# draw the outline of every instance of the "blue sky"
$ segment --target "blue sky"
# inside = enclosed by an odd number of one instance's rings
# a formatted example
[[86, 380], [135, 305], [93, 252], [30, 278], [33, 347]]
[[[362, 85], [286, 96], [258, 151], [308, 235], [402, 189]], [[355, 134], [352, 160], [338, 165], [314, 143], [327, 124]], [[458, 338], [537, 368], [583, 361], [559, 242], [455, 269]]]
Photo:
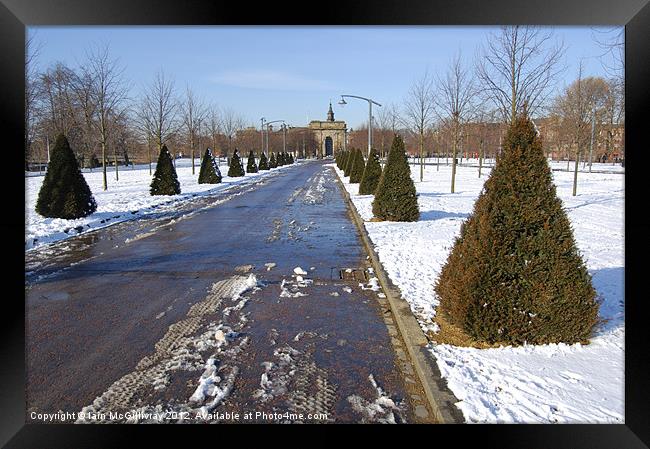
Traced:
[[[111, 52], [125, 68], [124, 74], [131, 87], [130, 95], [135, 98], [160, 68], [174, 79], [177, 92], [181, 96], [187, 84], [207, 103], [233, 108], [244, 116], [249, 124], [259, 126], [260, 118], [282, 119], [295, 126], [303, 126], [309, 120], [326, 118], [328, 103], [332, 99], [336, 119], [344, 120], [353, 128], [368, 120], [367, 102], [351, 99], [344, 108], [338, 105], [339, 95], [348, 94], [370, 97], [382, 104], [401, 104], [411, 84], [427, 70], [434, 73], [444, 72], [451, 58], [459, 50], [468, 63], [473, 60], [478, 46], [495, 27], [461, 27], [441, 26], [419, 27], [277, 27], [273, 26], [227, 27], [75, 27], [30, 27], [29, 32], [40, 47], [37, 65], [41, 68], [59, 60], [73, 68], [82, 62], [87, 51], [94, 46], [108, 44]], [[582, 58], [584, 75], [606, 75], [599, 57], [603, 52], [593, 39], [594, 31], [589, 27], [554, 27], [555, 35], [567, 44], [566, 62], [567, 69], [559, 88], [576, 78], [578, 63]]]

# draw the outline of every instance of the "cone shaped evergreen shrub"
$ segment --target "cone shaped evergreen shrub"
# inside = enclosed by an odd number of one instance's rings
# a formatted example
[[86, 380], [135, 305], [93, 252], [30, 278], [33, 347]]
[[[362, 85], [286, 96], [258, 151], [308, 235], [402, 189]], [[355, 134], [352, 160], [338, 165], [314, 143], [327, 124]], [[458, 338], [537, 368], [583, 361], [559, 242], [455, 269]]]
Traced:
[[246, 172], [249, 173], [257, 173], [258, 171], [258, 167], [256, 163], [254, 154], [252, 150], [251, 150], [249, 154], [247, 165], [247, 169]]
[[344, 163], [343, 169], [345, 178], [350, 176], [350, 172], [352, 168], [354, 159], [356, 154], [357, 149], [352, 149], [349, 153]]
[[199, 184], [216, 184], [222, 182], [222, 177], [216, 161], [212, 154], [211, 149], [207, 148], [204, 154], [200, 169], [198, 181]]
[[88, 185], [80, 170], [77, 161], [66, 137], [60, 133], [50, 154], [50, 162], [39, 193], [35, 209], [39, 214], [45, 217], [69, 219], [81, 218], [92, 214], [97, 208], [96, 202]]
[[278, 152], [276, 160], [278, 166], [282, 166], [285, 165], [284, 154], [283, 152]]
[[416, 190], [411, 176], [402, 138], [398, 135], [395, 135], [388, 157], [386, 165], [381, 175], [379, 183], [375, 192], [375, 197], [372, 204], [373, 213], [378, 219], [393, 221], [417, 221], [419, 217], [419, 211]]
[[348, 161], [350, 156], [352, 152], [351, 150], [347, 150], [344, 154], [341, 161], [341, 170], [345, 172], [345, 169], [347, 166]]
[[150, 195], [175, 195], [181, 193], [180, 184], [177, 178], [177, 174], [173, 162], [172, 157], [165, 145], [163, 145], [160, 152], [150, 190]]
[[556, 193], [551, 172], [543, 152], [542, 144], [531, 121], [523, 114], [512, 124], [507, 133], [502, 154], [499, 158], [474, 206], [473, 212], [463, 225], [435, 287], [440, 300], [439, 310], [454, 324], [464, 329], [467, 334], [480, 341], [518, 345], [526, 342], [532, 344], [586, 342], [598, 320], [598, 305], [590, 276], [576, 246], [569, 220]]
[[364, 169], [362, 178], [360, 183], [359, 190], [359, 195], [369, 195], [374, 194], [378, 186], [382, 171], [379, 158], [379, 153], [373, 148]]
[[268, 170], [270, 169], [268, 160], [264, 152], [262, 152], [260, 156], [259, 166], [259, 170]]
[[294, 164], [295, 161], [292, 153], [289, 153], [288, 156], [288, 163], [290, 164]]
[[269, 162], [269, 167], [272, 168], [277, 168], [277, 160], [275, 156], [275, 153], [271, 153], [271, 154]]
[[228, 174], [229, 177], [240, 177], [245, 176], [243, 165], [237, 149], [234, 149], [233, 155], [230, 159], [230, 162]]
[[349, 183], [360, 183], [362, 178], [365, 165], [363, 154], [361, 150], [357, 150], [355, 156], [353, 160], [352, 165], [350, 172], [350, 178]]
[[345, 172], [345, 168], [346, 168], [349, 157], [351, 153], [351, 151], [349, 150], [347, 150], [342, 154], [340, 164], [340, 169]]

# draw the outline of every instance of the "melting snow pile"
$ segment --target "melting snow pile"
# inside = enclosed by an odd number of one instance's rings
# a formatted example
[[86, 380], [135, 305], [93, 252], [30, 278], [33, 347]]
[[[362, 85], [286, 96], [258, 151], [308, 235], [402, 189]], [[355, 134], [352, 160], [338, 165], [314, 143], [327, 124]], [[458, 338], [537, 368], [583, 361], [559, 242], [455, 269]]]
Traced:
[[292, 280], [283, 279], [280, 287], [281, 289], [280, 297], [289, 297], [293, 298], [305, 296], [309, 295], [299, 290], [308, 286], [313, 283], [313, 280], [302, 277], [308, 274], [308, 273], [300, 267], [295, 267], [293, 271], [294, 273], [291, 277], [294, 279]]
[[199, 414], [205, 416], [219, 404], [222, 400], [228, 396], [232, 389], [234, 382], [239, 370], [237, 366], [232, 367], [225, 377], [224, 384], [220, 386], [222, 379], [217, 373], [217, 367], [215, 358], [209, 358], [205, 366], [205, 370], [199, 380], [199, 385], [189, 400], [195, 403], [204, 403], [209, 397], [213, 398], [208, 402], [199, 408]]
[[372, 403], [357, 395], [352, 395], [347, 398], [348, 402], [352, 405], [353, 409], [362, 415], [362, 423], [375, 422], [381, 423], [396, 424], [396, 412], [400, 422], [404, 422], [401, 412], [401, 405], [396, 404], [377, 384], [372, 373], [368, 377], [378, 395]]
[[377, 277], [371, 277], [368, 281], [367, 285], [362, 284], [364, 283], [359, 283], [359, 287], [361, 287], [363, 291], [364, 290], [370, 290], [375, 291], [377, 292], [381, 290], [381, 288], [379, 284], [379, 281]]
[[308, 273], [300, 267], [298, 266], [293, 269], [293, 272], [297, 275], [307, 275]]
[[265, 402], [273, 398], [287, 393], [287, 386], [291, 378], [295, 373], [295, 365], [294, 358], [301, 353], [288, 345], [274, 350], [274, 356], [280, 360], [276, 363], [270, 362], [262, 362], [265, 370], [260, 379], [260, 387], [252, 396]]

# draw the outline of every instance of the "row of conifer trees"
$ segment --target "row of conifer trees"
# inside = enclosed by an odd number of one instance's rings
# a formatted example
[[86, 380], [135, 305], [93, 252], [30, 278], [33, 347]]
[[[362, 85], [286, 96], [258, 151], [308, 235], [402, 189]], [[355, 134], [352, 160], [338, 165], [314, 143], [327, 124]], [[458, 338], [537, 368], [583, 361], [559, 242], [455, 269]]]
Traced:
[[276, 153], [271, 153], [270, 158], [267, 158], [266, 153], [262, 152], [259, 159], [259, 166], [256, 162], [256, 159], [253, 151], [251, 150], [248, 157], [246, 171], [244, 172], [243, 164], [236, 148], [233, 154], [229, 161], [229, 166], [228, 177], [238, 177], [245, 176], [245, 173], [255, 173], [272, 169], [281, 166], [295, 163], [292, 153], [278, 152], [276, 157]]
[[372, 206], [374, 216], [381, 220], [410, 222], [419, 220], [419, 211], [416, 190], [411, 175], [402, 138], [395, 134], [385, 166], [382, 171], [379, 153], [373, 148], [370, 152], [368, 159], [364, 160], [363, 152], [358, 149], [341, 152], [336, 158], [336, 165], [344, 172], [344, 176], [349, 177], [349, 183], [359, 183], [359, 195], [374, 195]]
[[[435, 285], [440, 304], [436, 311], [478, 341], [512, 344], [574, 343], [587, 341], [598, 321], [598, 304], [589, 273], [576, 245], [569, 220], [558, 197], [539, 137], [532, 122], [524, 113], [512, 123], [505, 137], [503, 149], [468, 218], [464, 223]], [[336, 163], [351, 182], [359, 182], [361, 194], [374, 193], [373, 212], [378, 219], [393, 221], [417, 221], [419, 217], [416, 194], [401, 136], [395, 135], [385, 167], [381, 169], [377, 152], [372, 150], [366, 162], [360, 149], [337, 154]], [[43, 216], [71, 219], [88, 215], [96, 210], [96, 203], [65, 137], [61, 134], [57, 139], [36, 206], [37, 212]], [[163, 145], [151, 189], [152, 195], [181, 193], [170, 153]], [[200, 176], [211, 177], [210, 171], [220, 180], [217, 165], [208, 149], [203, 161]], [[229, 176], [245, 176], [241, 160], [236, 149], [230, 161]], [[292, 157], [271, 155], [269, 168], [279, 160], [291, 162]], [[261, 156], [258, 169], [264, 169]]]
[[[510, 126], [505, 137], [502, 151], [474, 206], [472, 213], [464, 222], [434, 287], [440, 304], [435, 311], [449, 323], [461, 329], [476, 341], [509, 345], [587, 342], [598, 322], [598, 303], [589, 273], [576, 245], [569, 219], [556, 192], [551, 171], [543, 151], [542, 140], [525, 111]], [[396, 136], [374, 192], [373, 211], [376, 218], [393, 221], [418, 221], [417, 199], [401, 137]], [[376, 152], [372, 151], [364, 167], [363, 156], [358, 149], [339, 155], [336, 163], [352, 183], [360, 182], [359, 194], [371, 193], [379, 164]]]
[[[60, 133], [51, 152], [51, 158], [36, 204], [36, 211], [42, 216], [52, 218], [74, 219], [84, 217], [96, 211], [97, 205], [66, 137]], [[182, 193], [171, 154], [164, 144], [160, 152], [150, 188], [150, 195], [174, 195]], [[229, 163], [228, 177], [241, 177], [248, 173], [256, 173], [261, 170], [267, 170], [294, 163], [294, 159], [291, 153], [279, 152], [276, 156], [273, 152], [268, 160], [262, 151], [258, 165], [252, 150], [249, 155], [246, 173], [237, 149], [235, 149]], [[198, 179], [198, 184], [216, 184], [222, 182], [222, 175], [210, 148], [204, 152]]]

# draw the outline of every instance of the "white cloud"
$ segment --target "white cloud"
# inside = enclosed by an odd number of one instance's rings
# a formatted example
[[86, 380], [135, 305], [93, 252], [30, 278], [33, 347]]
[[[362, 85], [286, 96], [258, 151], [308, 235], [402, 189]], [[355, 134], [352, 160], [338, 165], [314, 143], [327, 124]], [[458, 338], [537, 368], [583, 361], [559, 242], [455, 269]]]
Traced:
[[333, 90], [336, 88], [327, 81], [308, 78], [287, 72], [268, 70], [237, 70], [233, 71], [225, 71], [209, 78], [209, 80], [215, 83], [239, 87], [257, 89], [284, 90]]

